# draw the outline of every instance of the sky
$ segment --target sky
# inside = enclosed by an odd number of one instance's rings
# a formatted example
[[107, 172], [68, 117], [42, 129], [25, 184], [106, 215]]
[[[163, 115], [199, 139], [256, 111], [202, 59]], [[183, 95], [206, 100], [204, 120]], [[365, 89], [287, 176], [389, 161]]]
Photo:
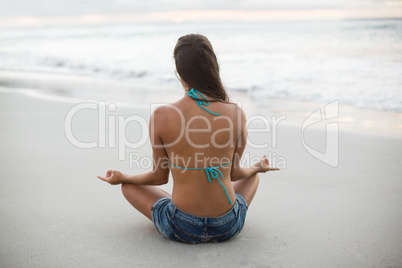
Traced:
[[222, 0], [218, 1], [214, 0], [107, 0], [13, 0], [0, 0], [0, 16], [4, 17], [17, 16], [36, 16], [51, 15], [55, 16], [64, 15], [99, 14], [112, 13], [128, 13], [169, 11], [190, 10], [266, 10], [323, 9], [387, 9], [402, 8], [402, 0], [338, 0], [334, 1], [322, 0], [279, 0], [275, 1], [257, 0]]
[[134, 13], [137, 20], [157, 20], [163, 18], [163, 20], [183, 21], [205, 19], [234, 19], [238, 18], [255, 20], [274, 19], [280, 19], [285, 17], [306, 18], [346, 18], [363, 17], [367, 18], [380, 17], [402, 18], [402, 0], [339, 0], [333, 1], [321, 0], [200, 0], [0, 0], [0, 25], [53, 23], [57, 21], [81, 21], [97, 23], [122, 19], [127, 20], [133, 19]]

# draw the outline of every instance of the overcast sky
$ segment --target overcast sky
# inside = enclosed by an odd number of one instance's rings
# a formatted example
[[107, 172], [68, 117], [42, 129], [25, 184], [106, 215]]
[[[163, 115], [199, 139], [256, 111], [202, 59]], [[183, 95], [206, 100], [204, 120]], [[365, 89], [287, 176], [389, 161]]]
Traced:
[[148, 12], [163, 11], [194, 10], [264, 10], [325, 9], [363, 9], [367, 8], [382, 9], [402, 8], [402, 0], [338, 0], [334, 1], [322, 0], [217, 0], [133, 0], [33, 0], [0, 0], [0, 17], [29, 16], [49, 16], [95, 14]]

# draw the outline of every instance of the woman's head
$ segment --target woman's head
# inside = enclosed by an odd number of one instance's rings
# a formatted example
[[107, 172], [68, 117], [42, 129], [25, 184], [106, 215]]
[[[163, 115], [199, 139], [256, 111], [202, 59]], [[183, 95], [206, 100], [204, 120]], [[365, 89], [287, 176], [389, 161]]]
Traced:
[[174, 50], [174, 56], [177, 72], [182, 80], [191, 88], [193, 88], [216, 99], [224, 101], [229, 101], [228, 96], [222, 84], [220, 77], [217, 59], [211, 44], [205, 36], [197, 34], [189, 34], [179, 38]]

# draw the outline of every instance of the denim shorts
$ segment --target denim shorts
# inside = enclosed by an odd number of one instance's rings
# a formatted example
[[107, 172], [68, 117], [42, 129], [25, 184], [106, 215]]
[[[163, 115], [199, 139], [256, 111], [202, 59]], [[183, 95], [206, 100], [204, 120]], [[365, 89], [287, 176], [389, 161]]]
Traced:
[[160, 234], [171, 240], [176, 241], [195, 244], [209, 242], [222, 242], [231, 239], [241, 232], [244, 226], [248, 205], [246, 199], [240, 194], [236, 192], [236, 202], [230, 211], [219, 217], [201, 217], [189, 214], [181, 210], [174, 205], [171, 198], [165, 197], [157, 200], [153, 205], [151, 209], [152, 220]]

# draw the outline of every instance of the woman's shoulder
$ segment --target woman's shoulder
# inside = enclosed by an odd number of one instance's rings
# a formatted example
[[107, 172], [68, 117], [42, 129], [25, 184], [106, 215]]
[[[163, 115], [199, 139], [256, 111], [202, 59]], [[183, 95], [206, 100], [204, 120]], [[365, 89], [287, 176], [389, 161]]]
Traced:
[[181, 109], [179, 104], [178, 101], [172, 103], [168, 103], [158, 106], [154, 109], [153, 110], [151, 114], [151, 119], [160, 121], [161, 122], [165, 122], [170, 118], [174, 118], [181, 113]]
[[245, 113], [241, 106], [237, 103], [233, 102], [227, 102], [223, 103], [226, 104], [229, 109], [235, 114], [238, 116], [242, 117], [240, 118], [245, 118]]

